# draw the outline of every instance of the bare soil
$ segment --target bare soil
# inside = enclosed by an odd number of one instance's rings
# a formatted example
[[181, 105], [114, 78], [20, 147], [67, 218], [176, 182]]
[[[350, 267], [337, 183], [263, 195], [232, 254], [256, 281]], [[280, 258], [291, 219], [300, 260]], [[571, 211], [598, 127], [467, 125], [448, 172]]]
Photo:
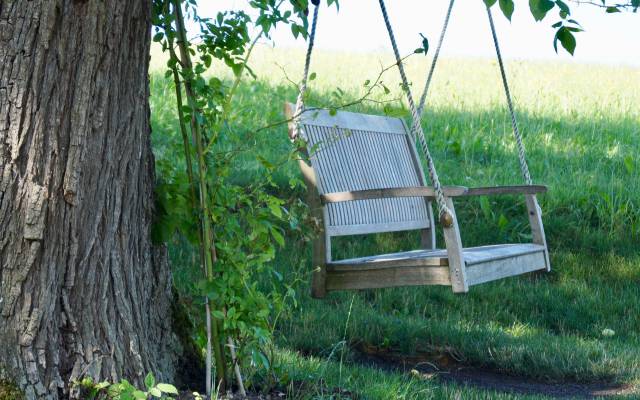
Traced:
[[542, 395], [554, 398], [588, 399], [612, 396], [621, 396], [639, 394], [632, 386], [621, 384], [605, 382], [581, 383], [575, 382], [547, 382], [524, 377], [510, 375], [499, 371], [489, 370], [463, 364], [454, 352], [444, 349], [426, 351], [417, 353], [409, 356], [389, 349], [383, 349], [360, 344], [357, 349], [360, 355], [360, 362], [379, 368], [405, 372], [428, 379], [437, 379], [443, 382], [448, 382], [483, 389], [516, 394], [535, 395]]

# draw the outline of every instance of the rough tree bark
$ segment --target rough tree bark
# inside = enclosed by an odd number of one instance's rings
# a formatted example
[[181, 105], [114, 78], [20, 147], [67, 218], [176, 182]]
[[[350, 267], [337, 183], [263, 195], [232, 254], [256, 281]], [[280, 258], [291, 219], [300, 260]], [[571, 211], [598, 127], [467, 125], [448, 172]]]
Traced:
[[14, 380], [29, 398], [66, 399], [71, 381], [86, 375], [113, 381], [124, 377], [137, 382], [150, 370], [163, 381], [173, 380], [175, 360], [174, 341], [170, 319], [171, 281], [164, 251], [153, 248], [150, 238], [153, 198], [153, 158], [150, 146], [148, 67], [150, 39], [150, 0], [0, 0], [0, 378]]

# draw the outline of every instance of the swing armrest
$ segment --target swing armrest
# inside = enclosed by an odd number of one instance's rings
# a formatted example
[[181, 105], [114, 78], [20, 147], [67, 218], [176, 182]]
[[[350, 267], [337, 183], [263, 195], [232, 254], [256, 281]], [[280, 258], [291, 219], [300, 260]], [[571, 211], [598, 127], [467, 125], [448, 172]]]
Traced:
[[[328, 193], [320, 195], [322, 204], [335, 203], [351, 201], [388, 198], [417, 197], [435, 198], [435, 191], [433, 187], [418, 186], [416, 187], [404, 187], [372, 189], [353, 191]], [[543, 185], [516, 185], [512, 186], [505, 186], [487, 187], [469, 188], [462, 186], [446, 186], [442, 188], [445, 197], [461, 197], [491, 195], [528, 194], [532, 194], [543, 193], [547, 191], [547, 187]]]
[[[414, 187], [404, 187], [388, 188], [372, 189], [353, 191], [328, 193], [320, 195], [322, 204], [335, 203], [351, 201], [388, 198], [413, 197], [418, 197], [435, 198], [435, 191], [433, 187], [418, 186]], [[468, 188], [461, 186], [444, 186], [442, 191], [446, 197], [453, 197], [464, 196]]]

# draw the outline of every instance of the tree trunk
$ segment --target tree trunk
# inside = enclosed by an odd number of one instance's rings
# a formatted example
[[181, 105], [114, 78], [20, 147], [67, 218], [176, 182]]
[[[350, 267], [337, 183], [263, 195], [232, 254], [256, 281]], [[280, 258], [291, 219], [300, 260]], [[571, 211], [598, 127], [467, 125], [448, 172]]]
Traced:
[[164, 249], [154, 249], [149, 239], [153, 202], [154, 163], [150, 145], [148, 68], [151, 18], [151, 0], [0, 0], [0, 378], [14, 380], [30, 399], [55, 399], [68, 397], [71, 382], [85, 376], [113, 381], [125, 378], [137, 383], [151, 370], [158, 380], [170, 381], [174, 378], [175, 344], [171, 321], [171, 280]]

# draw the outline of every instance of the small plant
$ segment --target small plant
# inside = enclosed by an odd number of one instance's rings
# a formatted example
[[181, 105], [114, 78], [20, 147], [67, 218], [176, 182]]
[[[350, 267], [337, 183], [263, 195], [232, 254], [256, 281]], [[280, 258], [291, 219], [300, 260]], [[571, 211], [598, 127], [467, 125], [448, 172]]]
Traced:
[[[156, 398], [157, 399], [172, 399], [179, 394], [175, 386], [165, 383], [156, 383], [155, 378], [151, 372], [144, 378], [145, 390], [138, 389], [128, 381], [124, 379], [117, 383], [112, 383], [105, 381], [97, 383], [93, 381], [90, 377], [86, 377], [75, 385], [75, 389], [78, 389], [85, 399], [90, 400], [98, 399], [121, 400], [144, 400]], [[197, 400], [200, 396], [194, 393]]]
[[13, 384], [4, 380], [0, 380], [0, 400], [23, 400], [24, 396], [22, 392]]

